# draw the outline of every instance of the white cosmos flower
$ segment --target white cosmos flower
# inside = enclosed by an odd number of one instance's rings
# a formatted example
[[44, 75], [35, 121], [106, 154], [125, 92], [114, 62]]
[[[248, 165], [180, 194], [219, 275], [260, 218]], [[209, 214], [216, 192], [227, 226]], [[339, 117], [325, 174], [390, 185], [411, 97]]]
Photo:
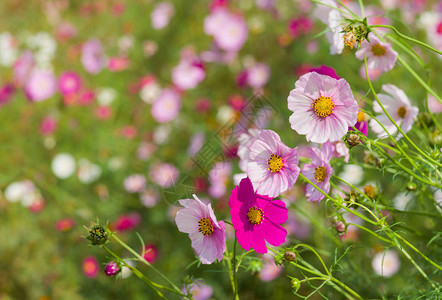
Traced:
[[61, 179], [65, 179], [69, 177], [75, 172], [76, 168], [76, 164], [75, 160], [71, 154], [67, 153], [61, 153], [56, 155], [52, 161], [51, 168], [56, 177], [60, 178]]
[[396, 273], [399, 270], [400, 266], [400, 261], [398, 256], [396, 252], [391, 250], [386, 250], [388, 251], [378, 253], [375, 255], [372, 261], [372, 265], [374, 272], [378, 275], [385, 277], [390, 277]]

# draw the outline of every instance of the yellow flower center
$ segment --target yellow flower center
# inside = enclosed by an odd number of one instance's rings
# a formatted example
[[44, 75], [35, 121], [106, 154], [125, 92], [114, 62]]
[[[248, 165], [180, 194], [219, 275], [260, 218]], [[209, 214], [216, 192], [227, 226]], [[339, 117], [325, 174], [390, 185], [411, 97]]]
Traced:
[[365, 121], [365, 114], [361, 111], [359, 111], [357, 115], [357, 122], [360, 122]]
[[324, 181], [327, 174], [325, 167], [321, 166], [315, 168], [315, 178], [317, 182], [322, 182]]
[[349, 49], [353, 49], [356, 43], [357, 42], [356, 37], [352, 31], [345, 33], [343, 37], [344, 38], [344, 42], [345, 46], [347, 46], [351, 48]]
[[255, 207], [251, 207], [248, 212], [247, 215], [249, 222], [254, 225], [258, 225], [262, 223], [264, 218], [264, 213], [262, 210], [262, 209]]
[[209, 236], [213, 233], [214, 229], [214, 228], [211, 222], [208, 218], [203, 218], [198, 221], [198, 231], [202, 233], [205, 236]]
[[407, 113], [407, 109], [403, 106], [402, 106], [398, 108], [397, 113], [400, 118], [404, 118], [405, 117]]
[[283, 165], [282, 158], [279, 156], [273, 153], [267, 161], [268, 167], [269, 165], [268, 170], [269, 170], [273, 173], [279, 172], [282, 169]]
[[377, 56], [381, 56], [385, 55], [386, 51], [385, 47], [379, 44], [376, 44], [372, 46], [371, 51], [373, 54], [373, 55]]
[[326, 97], [321, 95], [319, 98], [315, 99], [314, 104], [313, 102], [312, 106], [316, 114], [321, 117], [326, 117], [333, 113], [334, 105], [330, 97]]

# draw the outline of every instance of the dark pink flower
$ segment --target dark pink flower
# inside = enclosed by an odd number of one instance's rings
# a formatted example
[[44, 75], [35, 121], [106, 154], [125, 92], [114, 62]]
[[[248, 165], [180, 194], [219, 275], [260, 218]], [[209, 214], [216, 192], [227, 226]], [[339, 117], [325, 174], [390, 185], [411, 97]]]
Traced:
[[62, 95], [66, 95], [76, 93], [80, 90], [81, 86], [81, 80], [80, 76], [76, 73], [71, 71], [67, 71], [62, 74], [59, 78], [58, 82], [59, 90]]
[[64, 218], [66, 219], [62, 219], [56, 222], [55, 226], [58, 231], [62, 231], [63, 232], [71, 230], [74, 225], [75, 225], [75, 221], [73, 219], [69, 218]]
[[132, 214], [121, 215], [113, 225], [116, 231], [127, 231], [132, 229], [137, 226], [141, 223], [141, 216], [137, 213], [130, 213]]
[[111, 57], [109, 60], [108, 65], [108, 69], [113, 72], [119, 72], [125, 70], [129, 65], [129, 61], [127, 57]]
[[118, 264], [112, 261], [106, 265], [106, 266], [104, 271], [106, 276], [114, 276], [120, 272], [121, 270], [121, 269], [118, 265]]
[[151, 263], [155, 262], [158, 258], [158, 250], [156, 246], [152, 244], [148, 244], [147, 246], [146, 244], [143, 252], [142, 255], [147, 262]]
[[99, 269], [99, 265], [97, 259], [93, 256], [87, 256], [83, 261], [82, 267], [84, 275], [90, 278], [94, 278], [98, 275]]
[[50, 116], [47, 116], [41, 121], [40, 126], [40, 133], [43, 135], [49, 135], [53, 133], [56, 130], [57, 126], [57, 122], [55, 118]]
[[247, 251], [252, 247], [258, 253], [267, 253], [266, 241], [273, 246], [278, 246], [285, 242], [287, 231], [280, 224], [286, 222], [288, 215], [288, 211], [284, 202], [277, 200], [272, 200], [271, 198], [255, 193], [251, 182], [249, 178], [241, 179], [240, 186], [235, 187], [230, 196], [229, 200], [229, 204], [232, 221], [236, 233], [239, 244]]
[[322, 75], [327, 75], [338, 80], [341, 78], [339, 77], [334, 69], [325, 65], [321, 65], [320, 67], [315, 67], [310, 69], [308, 72], [315, 72]]
[[0, 87], [0, 106], [10, 101], [15, 91], [15, 89], [14, 85], [8, 83]]

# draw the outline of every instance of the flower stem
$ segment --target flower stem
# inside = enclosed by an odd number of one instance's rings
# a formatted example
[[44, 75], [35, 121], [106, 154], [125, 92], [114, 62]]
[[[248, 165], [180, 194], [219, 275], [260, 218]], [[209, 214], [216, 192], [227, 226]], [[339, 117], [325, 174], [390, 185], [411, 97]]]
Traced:
[[236, 260], [236, 247], [237, 241], [236, 230], [235, 233], [235, 237], [233, 247], [233, 266], [232, 270], [233, 272], [234, 290], [234, 299], [237, 300], [237, 299], [239, 300], [238, 289], [237, 277]]
[[379, 24], [375, 25], [370, 25], [370, 28], [374, 27], [375, 28], [387, 28], [392, 30], [400, 37], [418, 44], [430, 50], [442, 55], [442, 52], [434, 48], [427, 44], [416, 39], [410, 37], [400, 32], [394, 27], [390, 25], [384, 25]]

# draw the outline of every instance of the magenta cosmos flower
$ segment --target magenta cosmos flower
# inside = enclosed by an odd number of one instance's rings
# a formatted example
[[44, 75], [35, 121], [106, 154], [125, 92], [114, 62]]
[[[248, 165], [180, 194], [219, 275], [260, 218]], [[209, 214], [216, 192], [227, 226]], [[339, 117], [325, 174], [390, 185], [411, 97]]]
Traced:
[[236, 231], [237, 239], [242, 248], [248, 251], [251, 247], [257, 252], [263, 254], [267, 252], [266, 241], [273, 246], [278, 246], [285, 242], [287, 230], [279, 225], [287, 221], [288, 215], [288, 211], [284, 202], [277, 200], [272, 200], [271, 198], [255, 193], [251, 182], [249, 178], [245, 178], [241, 180], [240, 185], [234, 188], [229, 198], [229, 204], [233, 227]]
[[64, 72], [59, 78], [58, 83], [60, 93], [63, 95], [73, 94], [79, 92], [79, 91], [81, 87], [81, 79], [80, 77], [77, 73], [69, 71], [68, 72]]
[[336, 79], [326, 75], [321, 75], [315, 72], [310, 72], [300, 77], [295, 84], [295, 89], [291, 91], [288, 97], [288, 107], [293, 113], [290, 117], [291, 128], [301, 135], [306, 135], [306, 140], [318, 143], [323, 143], [327, 141], [334, 142], [340, 140], [347, 132], [349, 127], [354, 126], [357, 120], [358, 105], [347, 82], [343, 79], [336, 80]]
[[198, 255], [203, 264], [212, 264], [216, 259], [220, 262], [223, 258], [223, 254], [226, 250], [226, 245], [225, 224], [222, 220], [218, 222], [211, 206], [211, 204], [206, 205], [193, 194], [194, 199], [183, 199], [178, 201], [184, 207], [177, 212], [175, 219], [179, 232], [188, 233], [191, 240], [192, 246]]
[[[333, 170], [329, 162], [333, 153], [333, 146], [329, 143], [324, 144], [322, 149], [316, 148], [309, 148], [309, 156], [311, 159], [311, 164], [304, 165], [302, 172], [303, 175], [311, 181], [322, 190], [327, 194], [330, 190], [330, 184], [329, 180], [333, 172]], [[325, 196], [311, 184], [307, 184], [305, 192], [306, 192], [306, 197], [308, 197], [308, 201], [318, 201], [322, 200]]]
[[370, 42], [365, 40], [362, 44], [360, 49], [355, 53], [356, 57], [360, 60], [364, 60], [364, 55], [368, 56], [367, 57], [367, 68], [373, 70], [380, 70], [385, 72], [390, 70], [394, 67], [396, 60], [397, 56], [397, 52], [392, 49], [390, 44], [386, 43], [382, 43], [372, 32], [369, 35]]
[[249, 162], [247, 166], [247, 174], [253, 184], [257, 193], [271, 197], [276, 197], [293, 186], [297, 179], [301, 169], [298, 167], [299, 159], [297, 148], [292, 149], [286, 146], [280, 139], [278, 134], [271, 130], [263, 130], [257, 137], [250, 147]]

